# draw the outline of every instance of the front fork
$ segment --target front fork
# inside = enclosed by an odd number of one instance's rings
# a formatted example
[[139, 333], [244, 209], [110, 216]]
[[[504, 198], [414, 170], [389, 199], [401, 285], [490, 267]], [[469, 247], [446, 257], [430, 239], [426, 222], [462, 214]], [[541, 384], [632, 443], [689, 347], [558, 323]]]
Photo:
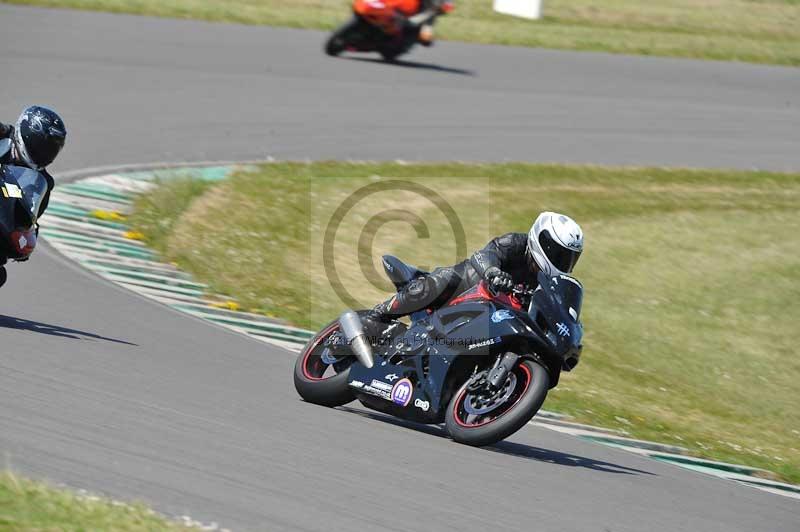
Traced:
[[520, 357], [514, 353], [508, 352], [502, 356], [498, 356], [494, 366], [490, 371], [487, 380], [491, 389], [496, 390], [500, 388], [506, 381], [508, 375], [513, 369]]

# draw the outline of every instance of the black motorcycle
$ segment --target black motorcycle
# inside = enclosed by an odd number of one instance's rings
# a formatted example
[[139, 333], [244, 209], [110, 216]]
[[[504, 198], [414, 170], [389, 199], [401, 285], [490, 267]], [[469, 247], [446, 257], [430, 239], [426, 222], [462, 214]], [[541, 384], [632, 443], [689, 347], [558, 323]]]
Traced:
[[[367, 311], [349, 311], [329, 324], [304, 347], [295, 364], [294, 383], [299, 394], [306, 401], [331, 407], [343, 405], [357, 399], [366, 407], [412, 421], [431, 424], [444, 423], [452, 438], [461, 443], [477, 446], [490, 445], [507, 437], [523, 427], [539, 410], [549, 389], [557, 385], [561, 370], [570, 371], [578, 364], [582, 346], [583, 327], [579, 319], [583, 292], [582, 285], [574, 278], [564, 275], [552, 277], [539, 273], [537, 289], [517, 285], [511, 294], [495, 293], [484, 282], [465, 292], [435, 311], [421, 311], [411, 316], [411, 325], [396, 320], [381, 326], [382, 330], [366, 334], [360, 319]], [[398, 289], [425, 273], [407, 265], [393, 256], [383, 256], [383, 262], [388, 275]]]
[[0, 287], [6, 282], [7, 274], [4, 265], [9, 259], [21, 261], [26, 260], [35, 249], [37, 241], [37, 218], [40, 204], [47, 191], [47, 181], [40, 172], [24, 167], [9, 165], [0, 165]]

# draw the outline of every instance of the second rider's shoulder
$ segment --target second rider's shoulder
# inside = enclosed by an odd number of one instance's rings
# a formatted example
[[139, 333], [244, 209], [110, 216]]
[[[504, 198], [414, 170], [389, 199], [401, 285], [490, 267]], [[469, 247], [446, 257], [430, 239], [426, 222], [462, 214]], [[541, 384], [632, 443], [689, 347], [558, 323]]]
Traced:
[[49, 173], [47, 169], [42, 169], [41, 168], [40, 173], [44, 176], [48, 183], [48, 188], [51, 189], [54, 187], [55, 183], [53, 176]]
[[0, 121], [0, 163], [5, 164], [11, 163], [11, 138], [13, 137], [14, 129], [13, 125], [5, 124]]
[[11, 141], [8, 139], [0, 138], [0, 164], [7, 164], [11, 163]]

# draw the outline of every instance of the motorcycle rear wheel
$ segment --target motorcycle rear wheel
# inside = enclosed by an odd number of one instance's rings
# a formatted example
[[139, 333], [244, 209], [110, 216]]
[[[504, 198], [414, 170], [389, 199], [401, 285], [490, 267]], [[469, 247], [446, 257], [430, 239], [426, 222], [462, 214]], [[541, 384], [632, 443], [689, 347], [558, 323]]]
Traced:
[[379, 49], [379, 53], [382, 57], [384, 61], [391, 63], [396, 62], [399, 56], [401, 56], [404, 52], [395, 48], [383, 48]]
[[475, 397], [466, 390], [470, 381], [466, 382], [453, 396], [446, 411], [445, 424], [450, 435], [457, 442], [473, 446], [487, 446], [502, 440], [519, 430], [533, 417], [542, 405], [548, 392], [550, 380], [548, 371], [534, 360], [522, 359], [509, 376], [506, 384], [513, 383], [514, 390], [507, 390], [505, 399], [494, 408], [481, 415], [469, 414], [465, 406], [465, 401], [473, 401]]
[[330, 364], [323, 360], [322, 353], [325, 348], [324, 341], [340, 329], [338, 320], [334, 320], [308, 342], [301, 352], [297, 359], [294, 370], [294, 384], [297, 392], [305, 401], [324, 406], [332, 407], [344, 405], [354, 400], [355, 396], [348, 385], [350, 368], [348, 362], [352, 363], [356, 358], [343, 359], [336, 365]]

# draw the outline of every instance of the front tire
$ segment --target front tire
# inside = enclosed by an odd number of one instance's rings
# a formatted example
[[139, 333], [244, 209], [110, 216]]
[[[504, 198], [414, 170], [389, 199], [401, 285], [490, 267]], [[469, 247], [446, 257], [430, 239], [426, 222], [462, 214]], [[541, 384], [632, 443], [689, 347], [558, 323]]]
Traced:
[[[354, 400], [355, 396], [348, 385], [350, 366], [355, 359], [352, 355], [341, 357], [338, 362], [334, 363], [324, 360], [323, 353], [326, 348], [325, 341], [339, 330], [338, 319], [330, 323], [308, 342], [299, 355], [294, 368], [294, 385], [299, 395], [306, 401], [312, 403], [330, 407], [342, 406]], [[339, 348], [349, 350], [348, 346], [344, 345]]]
[[335, 57], [339, 55], [346, 50], [350, 40], [351, 34], [359, 29], [361, 24], [360, 20], [354, 16], [353, 18], [335, 30], [328, 40], [326, 42], [324, 49], [326, 54], [330, 56]]
[[[550, 381], [548, 371], [538, 363], [528, 359], [522, 359], [509, 375], [505, 386], [514, 386], [510, 391], [502, 389], [496, 393], [508, 396], [493, 408], [481, 414], [469, 413], [484, 410], [491, 399], [484, 401], [484, 397], [467, 390], [471, 380], [464, 383], [451, 400], [446, 411], [445, 424], [450, 435], [457, 442], [473, 446], [484, 446], [493, 444], [504, 439], [522, 428], [536, 413], [542, 405], [546, 397]], [[481, 409], [476, 410], [475, 404], [482, 405]]]

